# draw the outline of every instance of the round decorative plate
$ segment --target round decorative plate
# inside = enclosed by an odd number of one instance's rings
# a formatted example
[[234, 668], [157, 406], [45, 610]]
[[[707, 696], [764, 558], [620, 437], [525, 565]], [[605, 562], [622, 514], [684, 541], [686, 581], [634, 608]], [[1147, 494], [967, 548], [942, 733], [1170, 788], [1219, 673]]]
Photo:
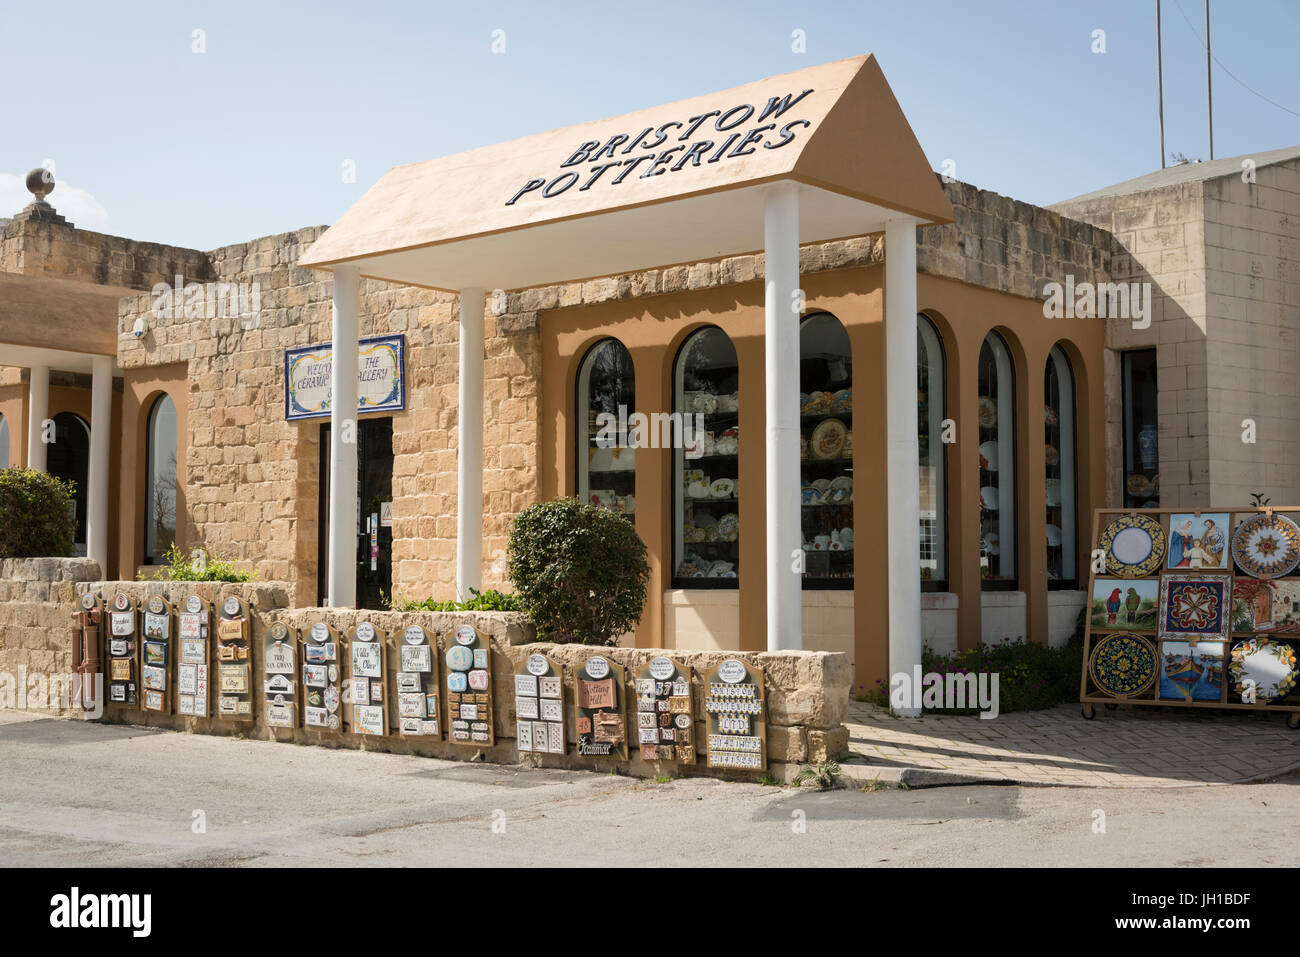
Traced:
[[1147, 577], [1154, 574], [1162, 567], [1167, 547], [1164, 529], [1160, 522], [1148, 516], [1140, 515], [1121, 515], [1113, 517], [1101, 534], [1098, 545], [1106, 554], [1107, 574], [1128, 578]]
[[981, 428], [990, 429], [996, 426], [998, 418], [996, 402], [990, 397], [984, 395], [978, 399], [977, 407], [978, 411], [978, 423]]
[[1297, 658], [1295, 650], [1289, 645], [1267, 637], [1257, 636], [1237, 643], [1231, 650], [1228, 668], [1233, 681], [1233, 693], [1239, 697], [1246, 689], [1246, 681], [1254, 681], [1257, 701], [1264, 702], [1285, 697], [1295, 688], [1297, 681]]
[[1089, 664], [1089, 672], [1096, 687], [1105, 693], [1121, 697], [1129, 697], [1143, 693], [1153, 684], [1157, 673], [1157, 656], [1153, 645], [1145, 638], [1132, 634], [1119, 633], [1105, 636], [1093, 648]]
[[1290, 519], [1280, 514], [1260, 514], [1250, 518], [1240, 524], [1233, 535], [1231, 551], [1237, 566], [1244, 572], [1256, 578], [1274, 578], [1290, 574], [1300, 563], [1300, 526]]
[[839, 456], [843, 448], [847, 434], [847, 429], [842, 420], [831, 418], [823, 421], [814, 429], [810, 441], [810, 446], [813, 457], [819, 459], [832, 459]]

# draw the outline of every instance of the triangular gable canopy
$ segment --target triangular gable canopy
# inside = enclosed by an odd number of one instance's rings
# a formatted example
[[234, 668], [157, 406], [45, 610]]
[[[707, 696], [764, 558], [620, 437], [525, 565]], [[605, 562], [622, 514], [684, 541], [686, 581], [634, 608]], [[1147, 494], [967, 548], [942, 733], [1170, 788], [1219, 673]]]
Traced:
[[799, 184], [800, 242], [809, 243], [881, 231], [886, 220], [909, 216], [920, 223], [952, 222], [952, 209], [872, 55], [817, 66], [724, 91], [597, 122], [557, 130], [391, 170], [306, 252], [299, 264], [323, 269], [351, 262], [367, 277], [455, 291], [468, 287], [514, 289], [753, 252], [763, 249], [763, 186], [782, 179]]

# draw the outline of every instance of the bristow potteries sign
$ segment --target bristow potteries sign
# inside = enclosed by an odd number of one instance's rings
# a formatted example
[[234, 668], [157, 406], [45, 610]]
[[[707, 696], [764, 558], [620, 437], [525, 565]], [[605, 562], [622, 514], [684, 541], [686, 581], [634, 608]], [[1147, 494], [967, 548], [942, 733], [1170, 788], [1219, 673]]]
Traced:
[[[811, 127], [811, 121], [793, 118], [779, 125], [783, 115], [814, 90], [772, 98], [760, 109], [751, 104], [740, 104], [725, 110], [714, 110], [679, 121], [669, 121], [657, 127], [648, 127], [633, 135], [618, 133], [603, 141], [584, 141], [560, 166], [561, 172], [549, 179], [542, 177], [529, 179], [504, 204], [509, 207], [525, 196], [540, 190], [541, 198], [558, 197], [582, 181], [578, 191], [585, 191], [598, 184], [615, 187], [638, 169], [642, 179], [684, 169], [755, 153], [759, 149], [778, 149], [795, 140], [797, 127]], [[673, 136], [677, 145], [660, 148]], [[637, 150], [650, 151], [622, 160]], [[618, 172], [605, 176], [607, 171], [618, 168]]]
[[[404, 335], [361, 338], [358, 344], [358, 412], [401, 411], [405, 404]], [[331, 410], [332, 343], [285, 351], [285, 418], [291, 420], [330, 416]]]

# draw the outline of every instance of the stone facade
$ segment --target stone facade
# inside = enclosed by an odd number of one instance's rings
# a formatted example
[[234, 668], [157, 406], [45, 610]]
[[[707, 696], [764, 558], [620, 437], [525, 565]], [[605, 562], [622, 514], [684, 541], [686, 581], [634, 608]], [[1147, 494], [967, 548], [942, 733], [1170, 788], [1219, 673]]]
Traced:
[[[1249, 505], [1251, 492], [1262, 492], [1279, 504], [1300, 501], [1300, 441], [1294, 431], [1294, 406], [1300, 385], [1300, 160], [1292, 159], [1258, 167], [1253, 184], [1245, 180], [1233, 161], [1234, 172], [1152, 188], [1083, 198], [1056, 205], [1053, 209], [1112, 231], [1118, 248], [1113, 261], [1114, 281], [1152, 283], [1154, 314], [1150, 329], [1134, 329], [1129, 322], [1107, 323], [1107, 446], [1114, 457], [1107, 463], [1108, 505], [1122, 502], [1122, 389], [1119, 352], [1130, 349], [1157, 349], [1161, 505], [1168, 508]], [[1243, 442], [1243, 421], [1255, 422], [1256, 442]]]
[[[196, 281], [259, 284], [261, 309], [257, 318], [205, 315], [184, 319], [152, 317], [152, 296], [123, 299], [119, 317], [119, 364], [129, 373], [184, 363], [190, 399], [183, 465], [187, 512], [180, 536], [186, 548], [200, 546], [257, 571], [261, 578], [294, 582], [301, 603], [316, 592], [319, 546], [320, 421], [284, 421], [283, 351], [330, 340], [332, 284], [328, 274], [296, 267], [300, 255], [324, 230], [313, 227], [215, 250]], [[458, 327], [456, 296], [424, 289], [362, 280], [360, 336], [404, 333], [407, 347], [408, 407], [393, 416], [393, 592], [400, 597], [452, 597], [455, 566]], [[539, 324], [544, 314], [565, 308], [753, 282], [763, 277], [763, 255], [755, 254], [489, 296], [486, 330], [484, 437], [484, 587], [506, 587], [505, 552], [513, 516], [539, 498]], [[1067, 270], [1092, 277], [1109, 267], [1107, 236], [1100, 230], [965, 184], [945, 186], [958, 216], [954, 225], [922, 228], [918, 235], [918, 266], [922, 271], [1035, 299], [1043, 282]], [[877, 235], [807, 246], [801, 250], [801, 272], [808, 273], [883, 263], [884, 237]], [[144, 316], [150, 328], [142, 339], [131, 334], [135, 319]]]

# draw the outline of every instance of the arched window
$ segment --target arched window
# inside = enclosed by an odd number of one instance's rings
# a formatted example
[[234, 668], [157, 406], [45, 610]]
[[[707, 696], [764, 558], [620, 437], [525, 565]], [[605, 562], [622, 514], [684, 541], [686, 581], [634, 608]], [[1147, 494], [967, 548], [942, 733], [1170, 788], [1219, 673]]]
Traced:
[[631, 519], [635, 509], [635, 449], [629, 420], [633, 413], [635, 401], [634, 365], [627, 350], [617, 339], [607, 338], [594, 345], [582, 360], [577, 379], [576, 418], [578, 435], [576, 468], [578, 497], [582, 501], [613, 508]]
[[176, 509], [178, 430], [176, 410], [171, 398], [166, 393], [156, 400], [149, 414], [147, 433], [144, 560], [146, 564], [161, 564], [175, 541], [176, 533]]
[[854, 567], [852, 407], [852, 364], [850, 338], [838, 318], [825, 312], [812, 314], [802, 320], [800, 329], [801, 515], [802, 544], [804, 552], [804, 588], [852, 588]]
[[674, 551], [674, 588], [736, 587], [740, 564], [738, 505], [738, 359], [730, 338], [718, 327], [701, 328], [686, 339], [676, 357], [673, 373], [674, 397], [673, 433], [680, 431], [680, 441], [673, 437]]
[[86, 522], [90, 435], [88, 425], [78, 416], [67, 411], [53, 416], [55, 441], [47, 446], [47, 470], [49, 474], [69, 482], [74, 486], [73, 501], [75, 515], [74, 554], [84, 555], [86, 550]]
[[1047, 571], [1050, 587], [1077, 588], [1077, 517], [1076, 513], [1077, 487], [1075, 449], [1075, 400], [1073, 376], [1067, 356], [1058, 345], [1050, 350], [1046, 366], [1045, 383], [1045, 490], [1047, 517]]
[[6, 418], [0, 414], [0, 468], [5, 468], [9, 466], [10, 434], [9, 427]]
[[933, 322], [924, 315], [918, 315], [917, 375], [920, 525], [920, 570], [923, 590], [946, 590], [948, 576], [947, 553], [946, 446], [943, 440], [943, 422], [946, 416], [946, 378], [945, 359], [941, 339]]
[[978, 390], [977, 411], [980, 443], [978, 451], [981, 528], [981, 570], [983, 587], [990, 589], [1014, 589], [1017, 581], [1015, 545], [1016, 527], [1015, 421], [1014, 370], [1008, 346], [999, 334], [990, 331], [982, 344], [978, 364]]

